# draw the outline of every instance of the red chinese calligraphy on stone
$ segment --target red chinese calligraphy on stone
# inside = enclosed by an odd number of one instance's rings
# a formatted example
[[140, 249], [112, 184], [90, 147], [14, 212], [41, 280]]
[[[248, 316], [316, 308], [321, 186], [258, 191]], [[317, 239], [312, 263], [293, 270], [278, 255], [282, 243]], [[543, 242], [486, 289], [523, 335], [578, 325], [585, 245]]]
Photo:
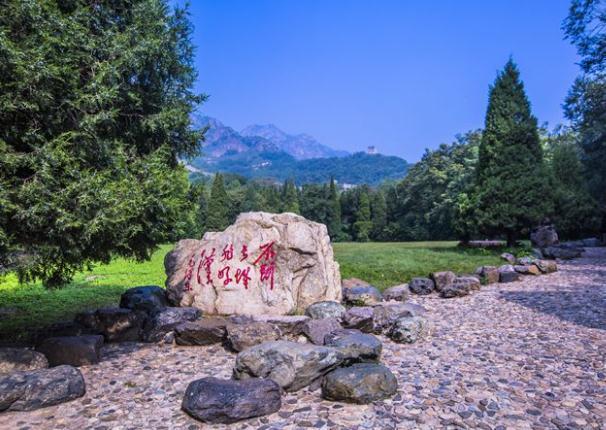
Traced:
[[202, 284], [201, 275], [200, 273], [203, 266], [206, 250], [203, 249], [200, 254], [200, 258], [197, 270], [197, 280], [198, 284]]
[[260, 246], [261, 252], [253, 264], [256, 265], [261, 261], [262, 261], [260, 268], [260, 278], [261, 282], [270, 281], [270, 289], [273, 290], [274, 286], [275, 262], [276, 253], [273, 247], [275, 242], [273, 241], [266, 244]]
[[261, 272], [260, 278], [261, 282], [264, 282], [268, 280], [270, 281], [270, 289], [273, 290], [274, 286], [274, 280], [275, 264], [273, 261], [268, 264], [263, 263], [260, 267], [260, 274]]
[[229, 276], [229, 273], [231, 268], [230, 266], [226, 266], [224, 267], [218, 271], [218, 275], [219, 279], [224, 279], [223, 283], [226, 287], [233, 279]]
[[212, 284], [211, 271], [211, 266], [214, 261], [215, 253], [215, 248], [213, 248], [211, 254], [203, 257], [203, 266], [205, 270], [207, 280], [207, 284]]
[[236, 271], [235, 276], [236, 284], [240, 284], [241, 281], [247, 290], [248, 288], [248, 284], [251, 279], [250, 276], [250, 266], [245, 269], [238, 268]]
[[231, 260], [233, 257], [233, 253], [234, 249], [233, 248], [233, 244], [230, 244], [225, 246], [222, 252], [222, 257], [221, 261]]
[[248, 257], [248, 249], [246, 244], [243, 244], [242, 247], [241, 252], [241, 256], [240, 260], [241, 262], [247, 259]]
[[193, 270], [195, 265], [195, 255], [192, 255], [189, 260], [184, 279], [185, 280], [184, 291], [191, 291], [191, 279], [193, 274]]
[[273, 246], [275, 242], [273, 241], [266, 244], [259, 246], [262, 251], [261, 253], [253, 263], [255, 266], [258, 262], [262, 260], [267, 261], [273, 261], [275, 258], [276, 254], [273, 248]]

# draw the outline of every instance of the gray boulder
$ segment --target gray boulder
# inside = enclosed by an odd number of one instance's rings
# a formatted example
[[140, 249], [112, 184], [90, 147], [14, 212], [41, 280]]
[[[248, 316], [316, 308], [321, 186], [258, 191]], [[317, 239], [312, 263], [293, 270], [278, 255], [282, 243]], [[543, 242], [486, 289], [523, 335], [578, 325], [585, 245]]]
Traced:
[[456, 286], [453, 284], [448, 287], [444, 288], [440, 291], [440, 297], [445, 298], [453, 298], [466, 296], [470, 294], [470, 289], [467, 285], [461, 284]]
[[343, 302], [352, 306], [366, 306], [378, 303], [383, 300], [381, 293], [378, 289], [370, 285], [366, 286], [358, 285], [342, 289], [343, 297]]
[[555, 261], [549, 260], [536, 260], [535, 264], [543, 274], [547, 274], [552, 273], [557, 271], [557, 264]]
[[166, 292], [163, 288], [153, 285], [148, 286], [141, 286], [128, 289], [121, 295], [120, 306], [122, 308], [144, 311], [148, 313], [159, 311], [169, 306], [169, 303], [166, 296]]
[[260, 315], [251, 317], [253, 321], [266, 322], [278, 327], [280, 330], [283, 336], [297, 336], [302, 334], [304, 323], [308, 321], [310, 317], [303, 315]]
[[503, 260], [509, 263], [510, 264], [515, 264], [516, 260], [516, 258], [513, 254], [509, 253], [502, 253], [500, 256], [502, 260]]
[[76, 315], [76, 322], [81, 324], [96, 333], [102, 334], [107, 342], [138, 341], [141, 337], [141, 332], [147, 318], [147, 313], [140, 311], [135, 311], [130, 309], [110, 307], [111, 308], [102, 308], [92, 312], [86, 312]]
[[523, 257], [517, 258], [517, 265], [529, 266], [530, 265], [534, 264], [537, 259], [535, 257], [531, 256], [525, 256]]
[[531, 275], [536, 276], [541, 274], [541, 272], [538, 267], [534, 264], [529, 264], [531, 265], [515, 265], [514, 268], [515, 271], [523, 275]]
[[456, 277], [455, 273], [448, 271], [444, 271], [440, 272], [436, 272], [431, 274], [431, 278], [434, 282], [435, 288], [439, 293], [442, 289], [450, 287], [453, 283]]
[[322, 384], [322, 395], [325, 399], [350, 403], [365, 404], [375, 401], [391, 397], [397, 392], [397, 382], [396, 378], [388, 368], [380, 364], [368, 363], [358, 363], [351, 366], [337, 369], [331, 372], [324, 377]]
[[4, 348], [0, 348], [0, 375], [8, 374], [14, 372], [35, 370], [40, 369], [47, 368], [49, 364], [46, 357], [42, 353], [26, 348], [16, 348], [6, 347]]
[[46, 339], [36, 349], [47, 357], [50, 366], [68, 365], [73, 366], [89, 365], [98, 363], [100, 359], [100, 351], [105, 339], [100, 335], [86, 335], [82, 336], [77, 336], [55, 337]]
[[410, 295], [410, 290], [408, 284], [397, 285], [389, 288], [383, 291], [382, 295], [384, 300], [389, 301], [393, 301], [406, 302]]
[[558, 235], [553, 225], [544, 225], [532, 229], [530, 236], [531, 241], [532, 245], [540, 248], [544, 248], [553, 245], [558, 244], [559, 240]]
[[499, 270], [499, 283], [505, 283], [514, 282], [519, 280], [521, 275], [517, 273], [512, 265], [504, 265], [499, 267], [498, 272]]
[[278, 411], [281, 406], [281, 390], [278, 384], [270, 379], [227, 380], [211, 377], [207, 377], [191, 382], [187, 387], [181, 408], [188, 414], [194, 418], [210, 424], [227, 424], [250, 418], [271, 414]]
[[475, 270], [475, 274], [479, 276], [481, 283], [486, 284], [499, 283], [499, 272], [497, 267], [493, 266], [482, 266]]
[[428, 278], [417, 277], [412, 279], [409, 284], [410, 291], [414, 294], [423, 295], [427, 295], [432, 293], [435, 287], [434, 281]]
[[395, 342], [402, 343], [413, 343], [429, 335], [430, 329], [429, 325], [426, 319], [422, 317], [404, 317], [396, 321], [388, 333], [388, 337]]
[[85, 384], [84, 379], [80, 371], [72, 366], [63, 365], [47, 369], [41, 369], [32, 371], [18, 372], [0, 377], [0, 411], [27, 411], [55, 405], [75, 399], [85, 394]]
[[277, 340], [281, 337], [281, 333], [278, 327], [272, 324], [263, 322], [252, 322], [247, 324], [234, 324], [227, 327], [227, 341], [229, 346], [235, 351], [242, 351], [253, 346], [264, 342]]
[[471, 276], [460, 276], [455, 279], [453, 283], [453, 287], [464, 287], [471, 291], [476, 291], [481, 289], [481, 283], [479, 277]]
[[550, 246], [543, 249], [543, 254], [545, 258], [550, 259], [560, 259], [567, 260], [577, 258], [581, 256], [583, 252], [583, 248], [571, 247], [562, 245], [560, 246]]
[[227, 326], [231, 324], [227, 319], [216, 317], [218, 318], [205, 318], [193, 321], [188, 321], [181, 323], [175, 327], [174, 331], [176, 344], [180, 345], [191, 346], [195, 345], [200, 346], [222, 343], [226, 340]]
[[347, 310], [343, 317], [342, 323], [344, 327], [355, 329], [358, 329], [365, 332], [371, 332], [373, 329], [373, 308], [369, 306], [361, 306], [359, 307], [353, 307]]
[[268, 378], [273, 380], [281, 387], [287, 391], [291, 392], [300, 390], [342, 363], [345, 357], [338, 349], [329, 347], [286, 341], [275, 341], [256, 345], [241, 352], [237, 355], [233, 373], [235, 379], [246, 379], [255, 377]]
[[372, 332], [379, 334], [389, 330], [394, 323], [399, 319], [403, 317], [411, 317], [416, 315], [424, 309], [418, 305], [410, 304], [406, 303], [388, 302], [387, 303], [383, 303], [373, 306]]
[[346, 329], [342, 329], [325, 336], [325, 345], [339, 349], [344, 356], [347, 364], [358, 362], [378, 362], [382, 351], [382, 343], [377, 337], [371, 334], [366, 334], [356, 330]]
[[304, 314], [313, 319], [317, 319], [334, 318], [341, 320], [343, 315], [346, 311], [345, 307], [339, 303], [334, 301], [322, 301], [311, 304], [306, 310]]
[[341, 326], [337, 318], [332, 318], [316, 319], [311, 319], [303, 324], [303, 334], [314, 344], [319, 345], [323, 345], [325, 336], [337, 330], [341, 330]]
[[173, 330], [179, 325], [188, 321], [194, 321], [198, 319], [202, 316], [202, 312], [198, 308], [190, 307], [169, 307], [153, 313], [147, 320], [143, 328], [143, 340], [149, 342], [158, 342], [162, 341], [165, 335]]

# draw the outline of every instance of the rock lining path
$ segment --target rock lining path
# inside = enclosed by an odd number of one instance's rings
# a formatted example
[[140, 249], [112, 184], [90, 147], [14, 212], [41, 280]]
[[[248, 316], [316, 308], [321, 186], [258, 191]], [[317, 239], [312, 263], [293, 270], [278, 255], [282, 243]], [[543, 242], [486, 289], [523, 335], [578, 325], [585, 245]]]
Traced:
[[[320, 400], [319, 391], [307, 389], [283, 395], [283, 406], [279, 413], [238, 423], [229, 428], [279, 429], [283, 428], [412, 429], [460, 428], [485, 429], [606, 429], [606, 248], [589, 248], [583, 258], [560, 264], [560, 272], [540, 277], [526, 277], [520, 282], [490, 285], [467, 297], [444, 300], [436, 296], [414, 298], [426, 307], [436, 330], [431, 338], [412, 345], [398, 345], [381, 336], [384, 345], [383, 362], [398, 376], [399, 390], [393, 399], [371, 405], [349, 405]], [[69, 403], [30, 412], [0, 414], [0, 429], [186, 429], [211, 428], [191, 418], [180, 410], [182, 396], [189, 381], [207, 376], [229, 377], [236, 356], [219, 347], [176, 347], [128, 343], [105, 346], [101, 364], [81, 368], [87, 384], [87, 395]]]

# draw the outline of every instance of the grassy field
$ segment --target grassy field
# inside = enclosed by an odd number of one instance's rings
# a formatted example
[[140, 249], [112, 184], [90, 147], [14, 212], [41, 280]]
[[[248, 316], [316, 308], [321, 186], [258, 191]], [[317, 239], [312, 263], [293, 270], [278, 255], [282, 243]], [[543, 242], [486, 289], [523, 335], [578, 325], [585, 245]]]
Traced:
[[[54, 322], [71, 320], [76, 313], [84, 310], [118, 304], [120, 294], [128, 288], [139, 285], [164, 285], [163, 256], [171, 249], [171, 245], [164, 245], [155, 253], [149, 262], [138, 263], [118, 258], [108, 265], [99, 265], [92, 271], [78, 274], [72, 283], [60, 289], [46, 290], [39, 283], [19, 285], [13, 274], [0, 278], [0, 340], [27, 340], [31, 331]], [[336, 258], [340, 262], [342, 278], [356, 277], [368, 281], [380, 288], [384, 288], [408, 281], [415, 276], [425, 276], [433, 271], [450, 270], [460, 273], [472, 272], [479, 265], [499, 265], [498, 251], [457, 249], [455, 242], [414, 242], [410, 243], [338, 243], [334, 246]]]

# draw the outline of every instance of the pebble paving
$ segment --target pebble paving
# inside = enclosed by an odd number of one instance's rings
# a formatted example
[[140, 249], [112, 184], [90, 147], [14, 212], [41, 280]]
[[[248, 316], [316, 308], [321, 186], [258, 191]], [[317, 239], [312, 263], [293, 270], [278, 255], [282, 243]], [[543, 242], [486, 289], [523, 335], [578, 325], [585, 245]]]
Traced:
[[525, 277], [519, 282], [487, 286], [467, 298], [442, 299], [436, 296], [415, 297], [414, 301], [426, 306], [434, 329], [431, 338], [412, 345], [398, 345], [383, 337], [384, 349], [382, 361], [398, 376], [399, 390], [395, 398], [369, 405], [352, 405], [323, 401], [317, 385], [296, 393], [284, 394], [282, 409], [278, 413], [230, 425], [209, 426], [194, 420], [180, 410], [181, 400], [188, 382], [205, 376], [230, 377], [235, 355], [218, 346], [204, 347], [178, 347], [130, 343], [106, 345], [100, 365], [81, 367], [87, 384], [87, 395], [69, 403], [30, 412], [0, 413], [0, 429], [188, 429], [221, 428], [276, 429], [326, 428], [353, 429], [606, 429], [606, 248], [589, 248], [583, 258], [559, 264], [559, 272], [541, 277]]

